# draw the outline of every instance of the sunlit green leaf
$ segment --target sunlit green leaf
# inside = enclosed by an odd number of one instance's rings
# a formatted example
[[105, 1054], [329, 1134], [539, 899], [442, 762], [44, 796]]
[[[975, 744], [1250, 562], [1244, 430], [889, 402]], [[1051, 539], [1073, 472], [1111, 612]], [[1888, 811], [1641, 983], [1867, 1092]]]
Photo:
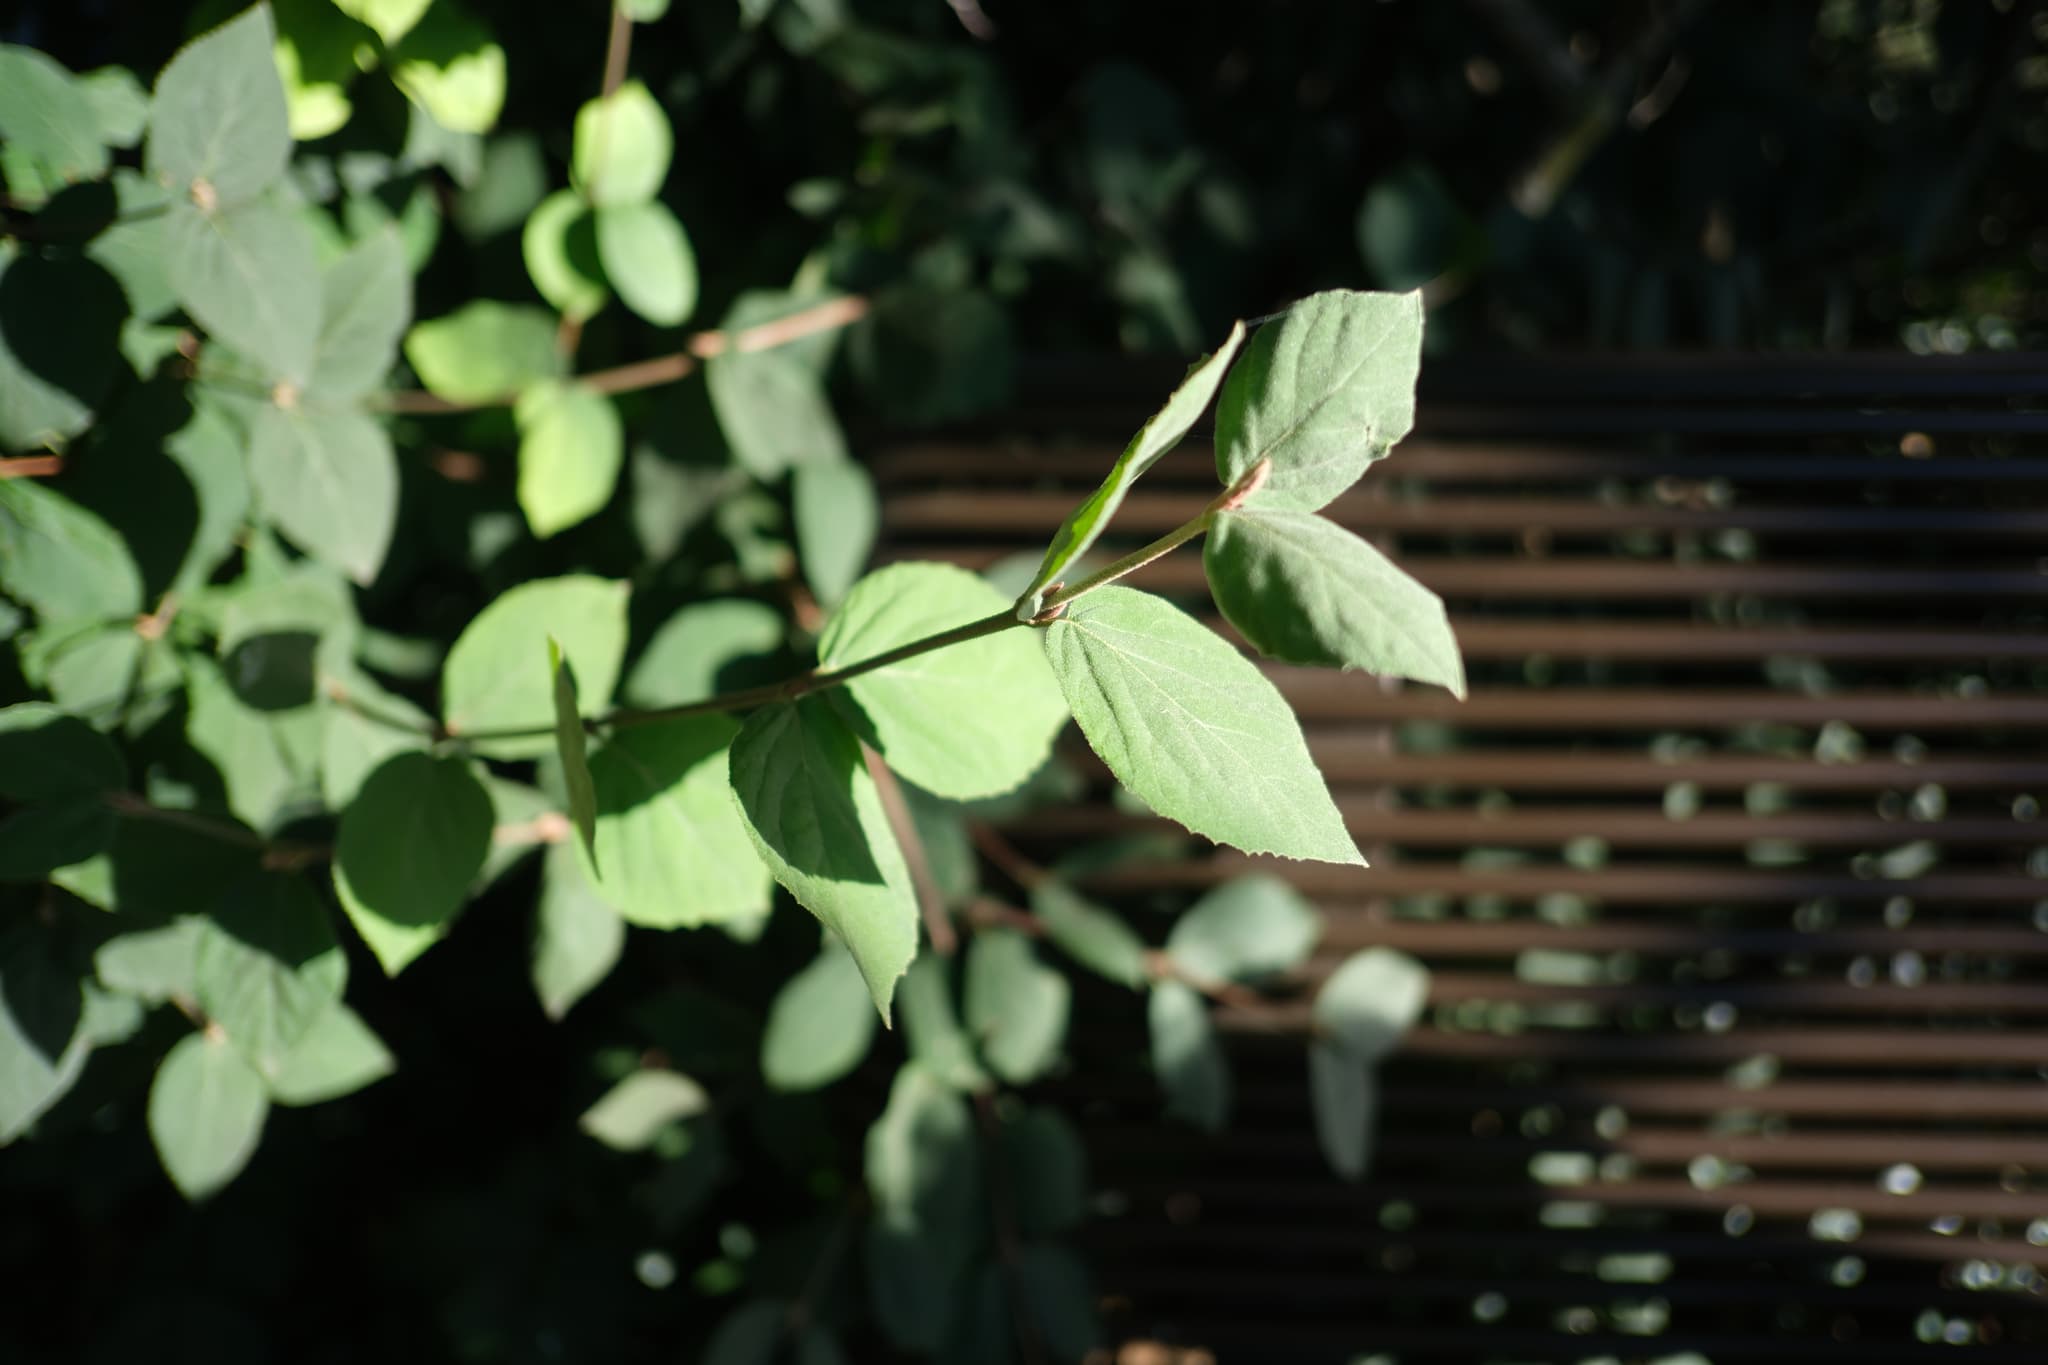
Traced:
[[543, 309], [478, 299], [445, 316], [418, 322], [410, 329], [404, 344], [405, 356], [427, 389], [450, 402], [483, 403], [505, 400], [534, 382], [558, 377], [566, 366], [556, 346], [556, 320]]
[[593, 516], [608, 503], [616, 486], [624, 455], [624, 428], [613, 400], [583, 385], [551, 381], [533, 385], [522, 393], [514, 411], [520, 432], [518, 501], [535, 536], [544, 540]]
[[762, 1041], [760, 1059], [762, 1075], [771, 1088], [786, 1091], [809, 1091], [833, 1082], [857, 1066], [870, 1049], [877, 1019], [858, 966], [838, 940], [828, 938], [816, 959], [782, 985], [772, 1003]]
[[806, 580], [820, 603], [830, 606], [840, 601], [860, 575], [871, 554], [880, 523], [880, 508], [872, 479], [864, 468], [854, 463], [805, 463], [797, 466], [792, 477], [792, 510], [799, 555]]
[[1155, 810], [1198, 833], [1245, 850], [1346, 864], [1363, 864], [1306, 746], [1294, 714], [1273, 684], [1226, 642], [1164, 599], [1113, 585], [1080, 597], [1043, 633], [1046, 654], [1086, 739], [1121, 782]]
[[282, 407], [265, 403], [251, 422], [250, 476], [256, 496], [279, 530], [307, 552], [345, 572], [360, 585], [373, 582], [384, 561], [395, 528], [399, 493], [397, 461], [385, 429], [363, 411], [348, 407]]
[[1254, 875], [1239, 878], [1208, 893], [1178, 919], [1164, 946], [1175, 967], [1205, 981], [1234, 981], [1250, 983], [1297, 968], [1307, 959], [1322, 931], [1319, 913], [1287, 882], [1275, 876]]
[[283, 1057], [268, 1080], [269, 1095], [278, 1105], [299, 1106], [319, 1104], [350, 1094], [393, 1073], [397, 1063], [386, 1046], [346, 1004], [337, 1002], [320, 1015]]
[[597, 250], [595, 220], [587, 203], [574, 191], [561, 188], [540, 202], [526, 218], [522, 234], [522, 253], [528, 273], [543, 298], [569, 318], [582, 320], [600, 311], [609, 294]]
[[488, 27], [451, 0], [435, 0], [390, 51], [388, 61], [395, 83], [442, 127], [458, 133], [481, 134], [494, 128], [505, 101], [507, 82], [506, 55]]
[[247, 1164], [259, 1144], [269, 1105], [261, 1075], [223, 1038], [192, 1032], [175, 1044], [160, 1065], [150, 1090], [147, 1111], [148, 1126], [162, 1164], [176, 1186], [189, 1200], [202, 1201], [232, 1181]]
[[322, 317], [322, 288], [313, 238], [303, 219], [277, 199], [266, 197], [209, 212], [181, 204], [168, 210], [169, 281], [180, 305], [214, 336], [234, 349], [266, 376], [303, 389], [310, 378]]
[[416, 25], [434, 0], [333, 0], [339, 9], [374, 30], [387, 46], [395, 44]]
[[109, 161], [99, 107], [87, 85], [42, 52], [26, 47], [0, 43], [0, 141], [5, 143], [10, 155], [31, 161], [48, 183], [61, 184], [97, 179], [106, 174]]
[[272, 59], [275, 31], [269, 6], [258, 4], [188, 45], [176, 55], [157, 77], [150, 113], [150, 133], [143, 166], [152, 178], [184, 189], [203, 179], [218, 204], [232, 204], [253, 197], [283, 176], [292, 149], [285, 95]]
[[694, 250], [681, 224], [665, 204], [652, 200], [644, 202], [599, 204], [595, 211], [595, 239], [605, 277], [627, 307], [648, 321], [665, 328], [681, 324], [694, 310], [698, 296], [698, 270]]
[[401, 239], [396, 229], [388, 227], [371, 232], [321, 271], [322, 315], [309, 390], [319, 398], [353, 398], [380, 385], [395, 363], [398, 345], [410, 320], [412, 288]]
[[642, 82], [629, 79], [608, 97], [589, 100], [575, 119], [571, 173], [574, 183], [588, 201], [597, 206], [636, 204], [653, 199], [666, 178], [673, 151], [673, 137], [666, 114]]
[[634, 706], [652, 708], [691, 703], [746, 684], [730, 676], [773, 655], [783, 645], [788, 628], [781, 614], [763, 602], [737, 598], [703, 602], [682, 608], [661, 625], [637, 659], [622, 688], [623, 698]]
[[1419, 1016], [1428, 994], [1430, 976], [1421, 963], [1406, 954], [1383, 948], [1370, 948], [1353, 954], [1325, 981], [1315, 1000], [1314, 1015], [1318, 1028], [1350, 1054], [1366, 1062], [1375, 1062], [1394, 1049]]
[[343, 907], [387, 973], [395, 975], [442, 936], [463, 905], [492, 841], [493, 815], [490, 799], [464, 760], [408, 752], [389, 759], [366, 780], [342, 816], [336, 846], [333, 880]]
[[547, 665], [546, 641], [552, 635], [576, 670], [582, 706], [595, 715], [607, 707], [619, 675], [626, 644], [627, 584], [583, 575], [524, 582], [496, 599], [465, 627], [448, 654], [443, 673], [443, 720], [451, 734], [473, 734], [499, 728], [537, 728], [535, 735], [475, 741], [477, 751], [492, 757], [536, 757], [552, 748], [553, 684]]
[[583, 1114], [578, 1125], [591, 1136], [618, 1151], [638, 1151], [650, 1146], [665, 1128], [702, 1113], [710, 1103], [703, 1089], [693, 1079], [671, 1070], [641, 1069], [628, 1074]]
[[561, 1019], [578, 1000], [607, 976], [622, 954], [625, 938], [624, 920], [591, 886], [572, 847], [559, 843], [548, 848], [543, 865], [541, 891], [536, 911], [531, 960], [531, 978], [543, 1008], [551, 1019]]

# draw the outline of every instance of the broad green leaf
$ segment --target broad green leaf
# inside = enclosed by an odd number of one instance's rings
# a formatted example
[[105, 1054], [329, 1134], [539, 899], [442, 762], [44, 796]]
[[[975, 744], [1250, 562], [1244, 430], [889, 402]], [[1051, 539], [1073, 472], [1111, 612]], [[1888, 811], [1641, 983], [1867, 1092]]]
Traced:
[[231, 885], [257, 868], [256, 838], [194, 839], [189, 831], [156, 819], [125, 814], [117, 817], [114, 839], [103, 855], [53, 872], [51, 881], [86, 903], [121, 914], [129, 927], [158, 926], [165, 917], [212, 910]]
[[1331, 974], [1319, 991], [1312, 1011], [1319, 1033], [1364, 1062], [1376, 1062], [1394, 1049], [1419, 1015], [1429, 992], [1429, 975], [1424, 965], [1408, 955], [1391, 949], [1373, 948], [1354, 953]]
[[[288, 815], [317, 804], [317, 748], [320, 723], [316, 712], [308, 710], [282, 721], [248, 705], [236, 693], [220, 669], [209, 660], [185, 656], [187, 702], [186, 741], [214, 765], [223, 783], [229, 810], [254, 829], [271, 830]], [[314, 753], [304, 762], [295, 745], [296, 731], [303, 729], [314, 737]]]
[[18, 253], [11, 242], [0, 239], [0, 451], [61, 446], [88, 426], [122, 365], [121, 338], [126, 302], [121, 285], [96, 261]]
[[195, 986], [199, 1005], [250, 1063], [266, 1074], [273, 1074], [315, 1022], [342, 997], [348, 966], [323, 904], [303, 877], [261, 873], [236, 885], [199, 931], [195, 947]]
[[1167, 1114], [1190, 1122], [1211, 1133], [1222, 1130], [1230, 1102], [1230, 1075], [1205, 1002], [1193, 988], [1177, 980], [1155, 983], [1147, 1002], [1152, 1065], [1167, 1098]]
[[31, 608], [46, 622], [81, 620], [121, 621], [139, 614], [144, 606], [141, 575], [122, 537], [99, 516], [40, 483], [26, 479], [0, 480], [0, 589]]
[[1011, 930], [989, 929], [976, 932], [966, 954], [964, 1005], [965, 1021], [991, 1071], [1012, 1084], [1025, 1085], [1043, 1076], [1057, 1061], [1066, 1035], [1072, 990], [1065, 976], [1041, 963], [1029, 939]]
[[165, 453], [189, 481], [198, 504], [198, 517], [171, 586], [187, 593], [204, 585], [224, 560], [234, 553], [251, 505], [252, 493], [243, 432], [220, 401], [200, 386], [187, 391], [193, 403], [193, 419], [164, 442]]
[[673, 153], [673, 137], [667, 116], [642, 82], [630, 79], [609, 96], [585, 102], [574, 123], [571, 176], [578, 190], [594, 206], [628, 205], [653, 200], [665, 180]]
[[1310, 1087], [1318, 1144], [1333, 1169], [1347, 1180], [1361, 1179], [1369, 1167], [1373, 1130], [1376, 1120], [1377, 1085], [1373, 1065], [1343, 1046], [1319, 1040], [1311, 1043], [1308, 1054]]
[[433, 718], [409, 701], [378, 686], [366, 676], [359, 673], [344, 680], [347, 694], [354, 703], [384, 719], [375, 721], [349, 707], [337, 705], [326, 708], [320, 767], [321, 791], [327, 806], [335, 811], [346, 807], [369, 775], [386, 760], [399, 753], [424, 750], [428, 745]]
[[232, 1181], [255, 1153], [269, 1108], [261, 1075], [223, 1038], [192, 1032], [173, 1046], [159, 1067], [149, 1093], [146, 1121], [161, 1162], [174, 1184], [190, 1201], [202, 1201]]
[[987, 1088], [990, 1079], [976, 1058], [973, 1042], [959, 1019], [955, 1006], [950, 962], [933, 951], [923, 951], [911, 965], [899, 987], [897, 999], [900, 1008], [905, 1043], [911, 1058], [937, 1079], [959, 1090], [970, 1091]]
[[251, 198], [283, 177], [292, 149], [285, 96], [272, 56], [276, 37], [269, 6], [258, 4], [183, 48], [158, 75], [150, 111], [150, 134], [143, 165], [150, 178], [176, 186], [181, 193], [199, 181], [207, 182], [213, 199], [224, 206]]
[[771, 481], [793, 466], [809, 463], [843, 464], [850, 459], [844, 437], [825, 392], [821, 377], [799, 359], [778, 348], [750, 351], [730, 349], [711, 356], [705, 363], [706, 382], [719, 427], [740, 466], [760, 481]]
[[862, 466], [850, 463], [807, 463], [796, 466], [792, 479], [792, 510], [799, 557], [805, 577], [819, 602], [829, 607], [839, 602], [859, 577], [872, 552], [880, 522], [879, 504], [872, 479]]
[[94, 974], [109, 989], [155, 1005], [177, 996], [198, 999], [198, 949], [201, 936], [213, 931], [208, 915], [181, 915], [163, 922], [126, 930], [106, 940], [93, 952]]
[[540, 202], [526, 218], [521, 237], [523, 257], [528, 273], [542, 297], [563, 314], [575, 320], [586, 319], [601, 310], [610, 293], [598, 257], [594, 218], [587, 203], [575, 191], [561, 188]]
[[594, 849], [598, 891], [631, 923], [659, 929], [734, 922], [765, 914], [770, 905], [772, 882], [731, 799], [727, 775], [727, 751], [739, 729], [726, 716], [705, 714], [616, 729], [591, 758], [596, 816]]
[[1086, 739], [1125, 787], [1156, 811], [1206, 837], [1252, 852], [1364, 865], [1307, 749], [1298, 724], [1279, 690], [1229, 644], [1162, 598], [1111, 585], [1078, 598], [1044, 633], [1044, 649]]
[[1271, 460], [1270, 474], [1247, 506], [1316, 511], [1348, 488], [1411, 429], [1423, 324], [1420, 293], [1376, 294], [1339, 290], [1312, 295], [1255, 334], [1223, 388], [1215, 418], [1218, 478], [1232, 486], [1262, 460]]
[[1022, 595], [1030, 598], [1028, 615], [1036, 614], [1045, 590], [1065, 576], [1108, 527], [1130, 488], [1165, 454], [1176, 446], [1209, 407], [1246, 334], [1240, 321], [1216, 351], [1192, 364], [1178, 388], [1127, 445], [1103, 483], [1056, 529], [1039, 569]]
[[120, 217], [86, 244], [83, 254], [115, 276], [128, 302], [131, 323], [151, 322], [174, 308], [176, 300], [169, 278], [168, 217], [166, 210], [174, 201], [168, 190], [127, 167], [115, 167], [112, 177]]
[[46, 702], [25, 702], [0, 709], [0, 796], [15, 801], [33, 802], [119, 790], [127, 785], [127, 766], [119, 751], [100, 732]]
[[556, 320], [542, 308], [478, 299], [447, 315], [416, 323], [405, 337], [404, 354], [424, 386], [439, 397], [457, 403], [487, 403], [504, 400], [534, 382], [561, 376], [565, 361], [556, 346]]
[[860, 1063], [870, 1049], [877, 1022], [859, 967], [841, 944], [828, 937], [817, 958], [781, 986], [771, 1006], [760, 1052], [761, 1074], [771, 1088], [783, 1091], [814, 1090], [840, 1078]]
[[540, 727], [534, 736], [476, 741], [476, 751], [492, 758], [534, 758], [552, 748], [553, 683], [546, 662], [546, 640], [552, 635], [576, 670], [582, 703], [594, 715], [608, 707], [621, 668], [627, 637], [627, 584], [581, 575], [525, 582], [500, 596], [470, 621], [449, 651], [443, 673], [443, 719], [450, 734], [471, 734], [496, 728]]
[[629, 673], [621, 690], [625, 700], [636, 707], [655, 708], [692, 703], [746, 684], [730, 676], [773, 656], [784, 644], [788, 628], [781, 614], [760, 601], [734, 598], [697, 603], [678, 610], [654, 634]]
[[1084, 1145], [1071, 1123], [1056, 1109], [1034, 1106], [1003, 1122], [997, 1147], [1005, 1165], [1020, 1232], [1027, 1236], [1049, 1235], [1070, 1230], [1086, 1219], [1089, 1195]]
[[886, 1024], [894, 984], [916, 954], [919, 912], [907, 869], [861, 754], [860, 743], [824, 701], [814, 698], [764, 707], [750, 715], [730, 751], [730, 780], [750, 834], [776, 880], [847, 944]]
[[133, 72], [122, 66], [105, 66], [80, 75], [76, 80], [95, 108], [101, 139], [112, 146], [130, 148], [140, 141], [148, 125], [150, 96]]
[[508, 69], [504, 50], [494, 39], [489, 28], [452, 0], [435, 0], [389, 53], [388, 62], [395, 84], [442, 128], [460, 134], [488, 133], [495, 125], [505, 102]]
[[595, 210], [595, 233], [598, 256], [606, 278], [628, 308], [644, 319], [661, 327], [679, 326], [695, 308], [699, 289], [698, 270], [694, 251], [682, 226], [667, 206], [657, 201], [600, 205]]
[[1023, 1301], [1052, 1360], [1078, 1361], [1094, 1352], [1102, 1338], [1095, 1311], [1095, 1295], [1085, 1266], [1074, 1252], [1063, 1246], [1040, 1244], [1025, 1247], [1018, 1256], [1015, 1272]]
[[392, 1074], [397, 1064], [386, 1046], [346, 1004], [337, 1002], [319, 1016], [280, 1061], [268, 1081], [268, 1094], [275, 1103], [290, 1106], [309, 1106], [340, 1098]]
[[395, 975], [442, 936], [460, 909], [492, 843], [493, 815], [489, 797], [464, 760], [407, 753], [390, 758], [367, 779], [340, 818], [333, 875], [340, 902], [388, 975]]
[[0, 818], [0, 882], [40, 882], [56, 870], [92, 858], [110, 847], [116, 828], [114, 815], [97, 795], [66, 797], [52, 803], [27, 806]]
[[167, 213], [168, 279], [179, 304], [211, 335], [248, 359], [264, 376], [304, 389], [310, 377], [321, 324], [322, 291], [314, 240], [303, 219], [277, 199], [265, 197], [208, 212], [186, 205], [174, 205]]
[[790, 1305], [771, 1299], [755, 1299], [740, 1305], [721, 1320], [706, 1346], [699, 1365], [773, 1365], [790, 1322]]
[[629, 1073], [582, 1115], [578, 1124], [586, 1133], [618, 1151], [639, 1151], [651, 1146], [666, 1128], [704, 1112], [710, 1102], [701, 1086], [689, 1077], [670, 1070], [642, 1069]]
[[[962, 800], [993, 796], [1017, 787], [1044, 762], [1066, 718], [1066, 708], [1029, 630], [1015, 627], [959, 643], [854, 678], [846, 685], [864, 721], [864, 737], [906, 778], [936, 795]], [[819, 642], [822, 669], [841, 669], [935, 634], [991, 616], [1007, 617], [1008, 602], [984, 580], [963, 568], [937, 563], [908, 563], [883, 568], [858, 582], [828, 624]]]
[[285, 536], [314, 557], [341, 570], [360, 585], [370, 584], [381, 569], [395, 529], [399, 496], [398, 464], [386, 430], [362, 410], [348, 407], [281, 407], [264, 403], [251, 421], [250, 477], [257, 499]]
[[549, 1018], [559, 1020], [612, 970], [622, 954], [626, 925], [617, 912], [592, 888], [572, 847], [559, 843], [549, 847], [544, 859], [540, 894], [536, 912], [531, 957], [531, 976], [537, 996]]
[[594, 863], [600, 866], [595, 847], [596, 798], [587, 755], [586, 733], [578, 704], [577, 688], [573, 668], [564, 660], [557, 640], [548, 637], [549, 664], [553, 679], [556, 743], [561, 766], [561, 777], [571, 816]]
[[583, 385], [549, 380], [522, 391], [514, 412], [520, 433], [518, 502], [535, 537], [545, 539], [598, 513], [609, 501], [616, 486], [624, 455], [624, 428], [613, 400]]
[[1231, 881], [1206, 894], [1176, 921], [1164, 947], [1177, 968], [1201, 980], [1252, 983], [1296, 968], [1306, 961], [1321, 933], [1318, 912], [1287, 882], [1271, 875], [1250, 875]]
[[390, 372], [411, 314], [411, 278], [399, 232], [388, 226], [372, 232], [326, 266], [321, 273], [322, 314], [309, 390], [314, 396], [331, 399], [354, 398], [379, 386]]
[[972, 1251], [982, 1199], [980, 1150], [967, 1100], [913, 1061], [898, 1069], [885, 1109], [868, 1130], [865, 1145], [865, 1177], [876, 1220], [885, 1227], [918, 1236], [950, 1260]]
[[44, 927], [17, 919], [10, 932], [0, 939], [0, 1147], [19, 1137], [76, 1082], [92, 1044], [83, 1027], [86, 1002], [79, 974], [62, 960], [52, 934]]
[[290, 132], [297, 141], [313, 141], [332, 135], [348, 123], [354, 107], [347, 93], [374, 48], [373, 34], [328, 0], [271, 0], [278, 31], [274, 60], [285, 91]]
[[1226, 618], [1264, 655], [1291, 663], [1363, 669], [1375, 674], [1440, 684], [1462, 698], [1465, 688], [1462, 660], [1441, 600], [1363, 539], [1315, 514], [1253, 508], [1215, 516], [1203, 550], [1211, 592]]
[[1031, 904], [1051, 940], [1077, 962], [1109, 980], [1136, 990], [1148, 980], [1147, 945], [1121, 918], [1081, 897], [1062, 881], [1045, 880], [1031, 890]]
[[338, 9], [371, 28], [387, 46], [395, 45], [417, 24], [434, 0], [333, 0]]
[[106, 174], [109, 162], [99, 107], [85, 81], [77, 78], [45, 54], [27, 47], [0, 43], [0, 138], [11, 156], [32, 161], [45, 184], [58, 185], [98, 179]]

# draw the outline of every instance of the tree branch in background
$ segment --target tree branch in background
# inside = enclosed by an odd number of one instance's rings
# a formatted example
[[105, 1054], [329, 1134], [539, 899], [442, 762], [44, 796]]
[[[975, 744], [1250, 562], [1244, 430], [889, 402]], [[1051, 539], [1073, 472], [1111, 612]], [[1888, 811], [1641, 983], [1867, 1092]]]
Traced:
[[932, 871], [930, 861], [898, 779], [876, 751], [863, 742], [861, 749], [866, 768], [876, 785], [885, 816], [903, 854], [932, 947], [943, 957], [951, 957], [957, 949], [958, 939], [948, 915], [945, 898]]

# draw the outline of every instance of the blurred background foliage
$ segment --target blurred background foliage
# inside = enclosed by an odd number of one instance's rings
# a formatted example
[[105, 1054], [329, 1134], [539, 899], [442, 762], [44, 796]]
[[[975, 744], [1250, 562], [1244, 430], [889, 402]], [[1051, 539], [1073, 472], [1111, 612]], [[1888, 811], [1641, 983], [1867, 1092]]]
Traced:
[[[1433, 348], [1894, 347], [1950, 352], [2040, 344], [2048, 310], [2048, 237], [2039, 172], [2048, 143], [2048, 17], [2018, 0], [1830, 0], [1812, 5], [1582, 0], [1126, 4], [919, 0], [692, 0], [641, 32], [632, 62], [678, 130], [668, 196], [705, 266], [700, 321], [722, 317], [744, 289], [779, 283], [868, 293], [875, 310], [846, 336], [834, 380], [851, 413], [894, 426], [947, 422], [1000, 405], [1021, 356], [1121, 350], [1190, 354], [1248, 317], [1322, 287], [1426, 287]], [[527, 985], [525, 918], [486, 903], [399, 987], [366, 970], [350, 996], [403, 1060], [397, 1076], [345, 1102], [273, 1115], [261, 1161], [203, 1211], [193, 1211], [165, 1184], [133, 1108], [167, 1036], [110, 1054], [0, 1168], [0, 1262], [21, 1313], [0, 1324], [0, 1356], [103, 1361], [679, 1359], [743, 1296], [801, 1298], [822, 1321], [858, 1320], [859, 1276], [812, 1277], [847, 1232], [861, 1136], [886, 1097], [881, 1066], [819, 1095], [751, 1091], [759, 1024], [730, 998], [765, 1000], [810, 950], [809, 924], [780, 916], [762, 952], [705, 934], [648, 938], [565, 1023], [545, 1019]], [[485, 135], [422, 119], [397, 86], [335, 62], [315, 0], [281, 0], [280, 27], [297, 36], [300, 131], [335, 125], [300, 153], [300, 188], [348, 224], [398, 220], [420, 270], [416, 317], [481, 297], [531, 301], [519, 228], [568, 163], [572, 123], [605, 61], [605, 4], [474, 5], [477, 19], [438, 26], [411, 81], [502, 54], [504, 106]], [[493, 591], [564, 559], [623, 574], [657, 561], [670, 594], [645, 593], [651, 615], [721, 585], [788, 574], [775, 502], [635, 456], [633, 499], [547, 551], [519, 538], [502, 493], [409, 470], [402, 557], [370, 610], [387, 629], [443, 634]], [[0, 39], [41, 48], [77, 72], [117, 63], [148, 77], [186, 36], [232, 7], [34, 0], [0, 20]], [[620, 1156], [567, 1122], [650, 1055], [721, 1089], [719, 1122], [664, 1134], [652, 1156]], [[645, 324], [614, 308], [588, 324], [579, 365], [593, 369], [654, 353]], [[683, 385], [635, 422], [704, 436], [702, 385]], [[1076, 1066], [1134, 1069], [1129, 1041], [1075, 1028]], [[447, 447], [506, 445], [509, 415], [462, 418]], [[717, 535], [678, 556], [679, 537], [707, 517]], [[532, 900], [531, 878], [512, 878], [502, 900]]]

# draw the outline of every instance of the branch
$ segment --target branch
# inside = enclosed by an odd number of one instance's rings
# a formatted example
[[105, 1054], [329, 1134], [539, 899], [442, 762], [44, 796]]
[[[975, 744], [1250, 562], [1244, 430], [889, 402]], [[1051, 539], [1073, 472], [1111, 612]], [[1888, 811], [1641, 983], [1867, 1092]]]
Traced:
[[616, 92], [624, 80], [630, 48], [633, 23], [621, 4], [614, 3], [612, 9], [600, 98], [607, 98]]
[[977, 821], [969, 824], [968, 828], [971, 839], [982, 856], [1018, 886], [1028, 891], [1051, 879], [1051, 874], [1028, 859], [990, 824]]
[[[772, 349], [814, 334], [843, 327], [865, 316], [870, 305], [865, 297], [855, 295], [839, 297], [730, 335], [714, 329], [692, 335], [680, 352], [579, 375], [575, 381], [600, 393], [616, 395], [671, 384], [694, 372], [703, 359], [729, 351], [744, 353]], [[426, 415], [446, 415], [514, 405], [519, 395], [508, 393], [477, 401], [450, 400], [424, 390], [390, 390], [380, 395], [373, 404], [387, 411]]]
[[950, 957], [957, 951], [958, 939], [948, 915], [944, 896], [931, 869], [929, 858], [897, 777], [875, 750], [862, 742], [861, 750], [868, 772], [875, 783], [886, 818], [904, 856], [932, 947], [941, 957]]
[[61, 473], [64, 467], [63, 457], [58, 455], [37, 455], [0, 458], [0, 479], [39, 477], [50, 477]]

